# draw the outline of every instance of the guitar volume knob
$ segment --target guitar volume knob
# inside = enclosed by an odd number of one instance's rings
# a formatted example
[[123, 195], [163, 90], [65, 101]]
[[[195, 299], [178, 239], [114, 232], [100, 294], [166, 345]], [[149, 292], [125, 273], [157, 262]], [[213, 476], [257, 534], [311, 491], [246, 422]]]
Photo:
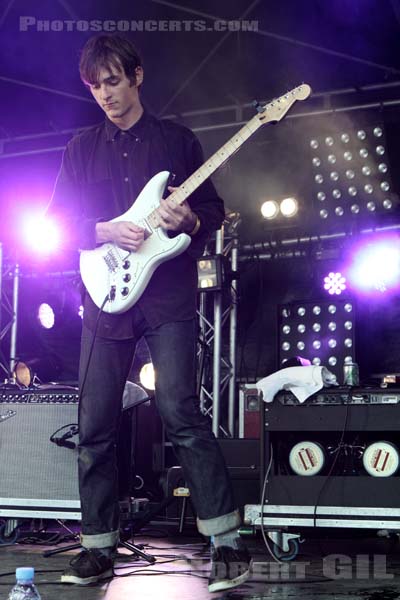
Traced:
[[123, 281], [125, 282], [129, 282], [131, 279], [131, 275], [128, 273], [126, 273], [123, 277]]
[[123, 263], [122, 267], [125, 269], [128, 269], [130, 266], [130, 262], [129, 260], [125, 260]]
[[129, 292], [129, 288], [127, 287], [123, 287], [125, 288], [122, 288], [121, 292], [122, 296], [127, 296]]

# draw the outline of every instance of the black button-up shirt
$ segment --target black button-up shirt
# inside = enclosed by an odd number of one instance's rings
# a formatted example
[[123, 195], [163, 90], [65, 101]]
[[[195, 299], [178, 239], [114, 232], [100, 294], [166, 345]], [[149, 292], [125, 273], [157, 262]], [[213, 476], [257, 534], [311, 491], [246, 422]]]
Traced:
[[[166, 120], [159, 120], [145, 111], [137, 123], [127, 131], [122, 131], [107, 119], [101, 124], [84, 131], [70, 141], [64, 153], [62, 165], [56, 184], [49, 212], [64, 223], [64, 228], [68, 233], [68, 246], [80, 249], [91, 249], [96, 246], [95, 225], [100, 220], [108, 221], [122, 214], [129, 209], [147, 182], [157, 173], [165, 170], [171, 173], [169, 185], [180, 186], [203, 162], [203, 152], [195, 134], [185, 127]], [[208, 235], [220, 227], [224, 217], [223, 202], [218, 196], [211, 181], [207, 179], [188, 199], [191, 208], [200, 218], [201, 226], [188, 249], [181, 255], [158, 266], [142, 296], [137, 303], [149, 324], [154, 327], [166, 322], [189, 319], [195, 316], [196, 308], [197, 278], [196, 259], [201, 255]], [[102, 314], [97, 335], [115, 338], [127, 338], [133, 336], [130, 311], [119, 315]], [[92, 330], [99, 311], [86, 293], [85, 302], [84, 321]]]

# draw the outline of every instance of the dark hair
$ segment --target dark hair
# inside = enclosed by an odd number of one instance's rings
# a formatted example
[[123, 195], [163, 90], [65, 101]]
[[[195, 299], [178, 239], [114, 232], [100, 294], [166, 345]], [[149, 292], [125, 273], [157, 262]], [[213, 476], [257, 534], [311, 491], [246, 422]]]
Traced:
[[99, 73], [101, 68], [109, 68], [111, 65], [119, 71], [123, 70], [133, 85], [136, 80], [136, 76], [135, 69], [142, 64], [141, 59], [134, 45], [124, 37], [115, 34], [94, 36], [88, 40], [82, 50], [80, 59], [79, 68], [81, 78], [84, 83], [94, 84], [98, 83]]

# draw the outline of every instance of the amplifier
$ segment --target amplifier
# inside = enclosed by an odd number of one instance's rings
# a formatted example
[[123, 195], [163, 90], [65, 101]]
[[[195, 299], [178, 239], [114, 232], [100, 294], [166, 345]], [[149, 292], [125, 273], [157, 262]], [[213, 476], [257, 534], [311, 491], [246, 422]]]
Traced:
[[17, 517], [37, 517], [80, 519], [80, 508], [77, 471], [77, 450], [50, 442], [50, 437], [60, 430], [55, 438], [60, 439], [65, 431], [78, 422], [78, 391], [69, 389], [58, 389], [50, 392], [45, 391], [5, 390], [0, 394], [0, 516]]
[[[381, 404], [396, 404], [400, 403], [400, 389], [396, 388], [362, 387], [339, 386], [335, 387], [323, 388], [318, 392], [309, 397], [304, 404], [307, 405], [315, 405], [368, 404], [372, 405]], [[274, 400], [286, 405], [299, 405], [300, 403], [294, 395], [290, 391], [282, 390], [276, 395]]]
[[[25, 390], [8, 389], [0, 391], [0, 517], [54, 518], [79, 520], [81, 516], [78, 486], [77, 457], [78, 389], [55, 386], [51, 389]], [[118, 444], [118, 452], [123, 445], [129, 446], [123, 472], [122, 482], [130, 480], [132, 475], [124, 469], [131, 469], [130, 457], [132, 413], [128, 409], [124, 414], [121, 425], [121, 439]], [[119, 459], [119, 471], [122, 463]]]

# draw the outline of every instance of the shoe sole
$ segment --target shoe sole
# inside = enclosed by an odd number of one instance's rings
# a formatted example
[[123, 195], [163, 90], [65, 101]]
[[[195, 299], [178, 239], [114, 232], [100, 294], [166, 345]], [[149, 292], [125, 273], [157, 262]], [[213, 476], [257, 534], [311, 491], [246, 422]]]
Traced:
[[211, 593], [225, 590], [230, 589], [237, 586], [242, 584], [242, 583], [246, 582], [250, 574], [250, 569], [245, 572], [237, 577], [233, 579], [222, 580], [208, 585], [208, 591]]
[[66, 574], [61, 576], [61, 583], [70, 583], [80, 585], [88, 585], [92, 583], [96, 583], [104, 579], [111, 578], [113, 577], [113, 573], [112, 568], [98, 575], [94, 576], [85, 578], [81, 578], [77, 576], [71, 575]]

